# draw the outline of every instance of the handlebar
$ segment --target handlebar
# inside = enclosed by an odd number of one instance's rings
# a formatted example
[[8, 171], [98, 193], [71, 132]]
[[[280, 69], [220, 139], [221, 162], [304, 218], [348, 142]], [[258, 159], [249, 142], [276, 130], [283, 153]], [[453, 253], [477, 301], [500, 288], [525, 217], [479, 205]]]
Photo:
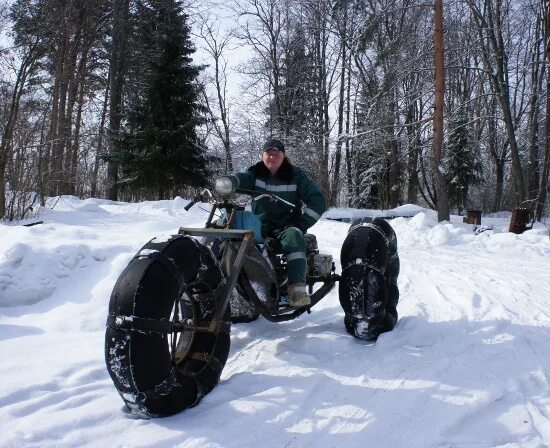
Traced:
[[194, 197], [184, 208], [184, 210], [189, 211], [191, 207], [193, 207], [196, 203], [201, 201], [203, 197], [204, 194], [207, 193], [211, 199], [213, 196], [209, 189], [204, 188], [206, 189], [203, 190]]
[[292, 209], [293, 211], [296, 206], [292, 203], [283, 199], [276, 195], [272, 193], [263, 193], [253, 198], [253, 201], [256, 200], [266, 197], [273, 201], [277, 202], [278, 201], [288, 206]]
[[189, 211], [192, 206], [195, 205], [195, 204], [197, 201], [196, 202], [194, 198], [192, 201], [187, 204], [184, 208], [185, 211]]
[[[256, 201], [263, 198], [267, 198], [271, 200], [276, 202], [280, 202], [285, 205], [289, 207], [292, 212], [296, 207], [296, 205], [292, 203], [281, 198], [273, 193], [267, 192], [254, 196], [258, 192], [254, 190], [247, 190], [241, 189], [240, 192], [251, 195], [252, 197], [252, 201]], [[188, 212], [196, 203], [201, 201], [205, 193], [209, 196], [209, 200], [213, 198], [213, 194], [210, 190], [205, 188], [192, 199], [184, 208]], [[224, 202], [226, 199], [224, 197]]]

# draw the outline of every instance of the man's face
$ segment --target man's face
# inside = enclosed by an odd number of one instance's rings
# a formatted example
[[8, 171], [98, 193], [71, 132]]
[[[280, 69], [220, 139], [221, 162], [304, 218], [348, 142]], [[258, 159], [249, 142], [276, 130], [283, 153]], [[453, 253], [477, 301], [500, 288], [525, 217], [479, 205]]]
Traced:
[[273, 176], [276, 173], [282, 164], [284, 159], [284, 152], [281, 151], [275, 148], [269, 148], [262, 152], [262, 160], [265, 165]]

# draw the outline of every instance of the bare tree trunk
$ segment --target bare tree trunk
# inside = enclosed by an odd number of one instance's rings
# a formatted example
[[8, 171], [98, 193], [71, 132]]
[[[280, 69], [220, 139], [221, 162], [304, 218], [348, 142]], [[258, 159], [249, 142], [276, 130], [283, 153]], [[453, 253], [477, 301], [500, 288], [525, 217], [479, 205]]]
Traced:
[[92, 173], [91, 190], [91, 197], [98, 197], [98, 181], [99, 163], [102, 156], [103, 144], [104, 133], [107, 111], [110, 84], [107, 81], [105, 89], [104, 100], [98, 132], [98, 143], [94, 160], [94, 164]]
[[315, 67], [315, 129], [313, 138], [316, 146], [316, 166], [319, 184], [321, 190], [326, 198], [330, 199], [330, 179], [328, 167], [329, 162], [328, 139], [329, 118], [328, 112], [327, 74], [326, 55], [327, 45], [325, 23], [322, 14], [322, 1], [321, 4], [316, 4], [313, 13], [314, 34], [313, 38], [314, 52], [313, 63]]
[[50, 123], [48, 137], [48, 147], [47, 151], [50, 154], [48, 171], [50, 174], [50, 178], [48, 184], [49, 189], [48, 194], [52, 196], [59, 194], [58, 186], [61, 179], [60, 170], [62, 166], [62, 158], [60, 154], [59, 129], [60, 101], [63, 69], [63, 65], [65, 58], [65, 45], [66, 39], [62, 39], [61, 41], [56, 43], [59, 47], [56, 52], [55, 57], [54, 81], [51, 98]]
[[539, 16], [535, 27], [534, 40], [534, 47], [531, 56], [531, 78], [532, 82], [531, 93], [529, 103], [528, 121], [529, 139], [529, 160], [527, 184], [527, 195], [528, 199], [534, 199], [538, 196], [540, 166], [539, 151], [539, 131], [540, 99], [542, 90], [543, 70], [544, 65], [541, 60], [540, 42], [544, 40], [539, 37], [544, 34], [543, 27], [543, 18]]
[[[231, 150], [230, 130], [226, 100], [225, 88], [222, 90], [218, 76], [220, 76], [216, 72], [216, 84], [220, 109], [221, 119], [223, 127], [223, 136], [222, 141], [226, 158], [226, 172], [233, 172], [233, 164]], [[218, 73], [218, 69], [216, 66], [216, 70]]]
[[450, 221], [446, 175], [441, 165], [441, 161], [443, 153], [443, 124], [445, 81], [444, 55], [443, 36], [443, 7], [442, 0], [435, 0], [435, 31], [434, 35], [435, 55], [435, 95], [434, 118], [434, 167], [437, 185], [437, 201], [438, 221]]
[[498, 135], [498, 127], [496, 114], [497, 108], [496, 99], [491, 96], [488, 106], [488, 130], [487, 134], [488, 142], [488, 151], [495, 164], [495, 192], [492, 205], [492, 211], [497, 212], [501, 210], [503, 193], [504, 193], [504, 178], [506, 162], [508, 158], [507, 144], [506, 142], [500, 150], [497, 137]]
[[38, 149], [38, 192], [40, 196], [40, 202], [42, 206], [45, 206], [45, 198], [47, 193], [45, 184], [44, 179], [47, 173], [45, 171], [48, 165], [47, 163], [48, 157], [44, 153], [44, 147], [45, 149], [44, 141], [46, 137], [46, 126], [47, 112], [44, 112], [42, 119], [40, 138]]
[[[407, 199], [407, 203], [412, 204], [416, 204], [418, 195], [419, 184], [418, 169], [418, 163], [421, 141], [420, 123], [407, 127], [409, 147], [407, 166], [408, 178]], [[408, 124], [417, 122], [421, 119], [419, 110], [422, 106], [418, 104], [422, 100], [420, 99], [414, 101], [408, 108], [406, 122]]]
[[[325, 197], [330, 199], [330, 177], [329, 168], [330, 152], [329, 139], [330, 127], [329, 104], [329, 95], [327, 81], [328, 74], [327, 63], [327, 37], [326, 22], [323, 16], [321, 19], [322, 27], [321, 39], [322, 45], [321, 59], [322, 75], [322, 91], [321, 91], [323, 100], [322, 105], [323, 116], [322, 125], [322, 142], [323, 156], [320, 177], [325, 180]], [[320, 11], [321, 17], [324, 11]]]
[[[537, 202], [536, 212], [536, 216], [539, 221], [542, 220], [547, 194], [548, 185], [550, 173], [550, 74], [547, 81], [546, 119], [545, 120], [544, 158], [539, 195]], [[550, 66], [550, 58], [548, 61]]]
[[29, 47], [28, 52], [24, 56], [16, 76], [16, 80], [14, 85], [6, 121], [0, 142], [0, 219], [4, 217], [6, 205], [5, 198], [6, 191], [5, 174], [8, 161], [11, 157], [10, 150], [12, 143], [13, 135], [18, 116], [21, 99], [21, 97], [29, 75], [34, 69], [38, 41], [37, 41]]
[[495, 163], [496, 167], [495, 168], [496, 173], [495, 186], [495, 193], [493, 201], [492, 211], [497, 212], [501, 209], [503, 192], [504, 190], [504, 173], [505, 161], [500, 158], [496, 158]]
[[[413, 126], [409, 126], [407, 129], [408, 139], [407, 168], [407, 176], [408, 180], [407, 189], [407, 197], [406, 202], [410, 204], [415, 203], [418, 192], [418, 152], [415, 143], [415, 130]], [[411, 109], [415, 106], [413, 104], [408, 106], [405, 124], [409, 124], [413, 122], [413, 117]]]
[[[110, 66], [110, 87], [111, 95], [109, 121], [110, 143], [111, 156], [115, 154], [115, 141], [119, 133], [122, 116], [122, 107], [123, 89], [126, 67], [125, 61], [127, 56], [126, 46], [128, 37], [127, 32], [129, 16], [129, 0], [114, 0], [113, 12], [113, 33]], [[116, 201], [118, 198], [118, 163], [111, 157], [108, 162], [107, 187], [107, 193], [108, 199]]]
[[217, 104], [222, 125], [221, 128], [216, 121], [215, 113], [208, 105], [209, 100], [205, 90], [204, 95], [207, 102], [207, 106], [213, 119], [214, 129], [224, 148], [225, 158], [225, 172], [233, 172], [233, 163], [231, 151], [230, 130], [227, 101], [227, 89], [226, 62], [223, 56], [225, 49], [231, 38], [231, 33], [227, 34], [220, 39], [215, 33], [210, 23], [205, 19], [201, 28], [201, 36], [207, 45], [207, 50], [214, 62], [214, 83], [217, 99]]
[[[503, 26], [502, 0], [484, 0], [484, 12], [482, 13], [472, 0], [467, 0], [475, 20], [482, 49], [482, 55], [486, 70], [490, 73], [489, 78], [494, 93], [497, 97], [501, 106], [506, 131], [509, 142], [512, 165], [513, 182], [516, 195], [516, 204], [525, 201], [525, 186], [515, 131], [515, 127], [510, 100], [510, 94], [508, 78], [508, 58], [502, 33]], [[495, 63], [491, 59], [492, 54], [495, 58]]]
[[[86, 83], [86, 79], [88, 72], [88, 55], [91, 48], [92, 40], [88, 39], [83, 45], [79, 45], [80, 58], [76, 72], [72, 80], [71, 90], [69, 96], [69, 119], [71, 122], [75, 103], [77, 107], [76, 117], [74, 121], [74, 135], [71, 136], [72, 131], [70, 121], [68, 127], [68, 133], [69, 143], [67, 152], [68, 158], [67, 162], [68, 172], [68, 191], [75, 195], [77, 194], [77, 176], [78, 154], [80, 143], [80, 134], [83, 106], [84, 108], [84, 96]], [[90, 35], [91, 25], [89, 21], [79, 25], [84, 28], [82, 32], [85, 37]], [[78, 45], [75, 41], [74, 45]]]
[[342, 133], [343, 133], [344, 115], [344, 105], [346, 101], [345, 94], [346, 81], [347, 49], [347, 7], [345, 7], [343, 19], [342, 28], [340, 35], [341, 43], [341, 56], [342, 64], [340, 77], [339, 103], [338, 106], [338, 137], [336, 146], [335, 161], [333, 171], [333, 176], [331, 190], [330, 204], [337, 206], [337, 199], [340, 188], [340, 176], [341, 166], [342, 148], [344, 141]]
[[69, 10], [72, 6], [71, 2], [65, 3], [62, 11], [63, 37], [62, 51], [60, 53], [59, 90], [57, 115], [56, 120], [57, 124], [56, 135], [56, 140], [54, 144], [56, 163], [54, 167], [56, 174], [56, 194], [69, 194], [68, 183], [68, 151], [70, 144], [70, 124], [72, 110], [68, 109], [74, 104], [72, 98], [69, 98], [70, 94], [70, 86], [74, 79], [74, 69], [76, 62], [77, 55], [76, 46], [71, 46], [71, 32], [69, 15], [71, 14]]
[[78, 172], [78, 156], [80, 144], [80, 132], [82, 121], [82, 113], [84, 101], [84, 84], [81, 82], [77, 105], [78, 103], [75, 124], [75, 129], [72, 144], [70, 150], [71, 157], [70, 166], [70, 182], [71, 190], [73, 195], [78, 195], [78, 186], [77, 182], [78, 180], [77, 176]]
[[[73, 169], [76, 176], [76, 165], [73, 165], [74, 155], [73, 116], [76, 105], [78, 110], [78, 101], [81, 84], [83, 84], [87, 68], [87, 54], [90, 49], [85, 47], [84, 38], [86, 31], [85, 27], [90, 26], [89, 22], [85, 22], [86, 10], [86, 4], [70, 4], [74, 10], [70, 12], [71, 16], [76, 15], [76, 19], [71, 30], [72, 36], [70, 35], [68, 56], [64, 78], [66, 83], [66, 105], [64, 109], [60, 132], [63, 147], [62, 192], [68, 194], [74, 194], [76, 187], [76, 179], [73, 175]], [[74, 124], [79, 127], [78, 118]]]
[[346, 92], [346, 114], [345, 131], [346, 135], [345, 144], [346, 168], [347, 186], [347, 203], [349, 207], [351, 204], [353, 192], [353, 177], [352, 162], [351, 158], [352, 156], [350, 148], [351, 141], [350, 137], [351, 125], [351, 71], [352, 55], [350, 50], [350, 52], [347, 63], [348, 69], [348, 78]]
[[389, 165], [388, 182], [389, 192], [388, 196], [389, 202], [389, 208], [395, 208], [399, 205], [400, 191], [399, 179], [401, 173], [399, 157], [399, 144], [396, 136], [395, 129], [396, 111], [397, 107], [396, 103], [395, 92], [392, 92], [392, 100], [390, 103], [388, 134], [389, 143], [390, 147], [389, 156], [390, 167]]
[[537, 201], [536, 216], [539, 221], [542, 219], [546, 197], [550, 172], [550, 2], [547, 0], [541, 0], [544, 13], [544, 25], [545, 27], [544, 38], [546, 61], [546, 73], [547, 77], [546, 94], [546, 113], [545, 126], [544, 147], [544, 158], [539, 197]]
[[421, 195], [426, 202], [431, 208], [435, 209], [437, 208], [436, 201], [436, 196], [435, 191], [436, 187], [432, 182], [431, 186], [429, 182], [434, 180], [430, 179], [426, 171], [426, 167], [424, 162], [424, 158], [423, 154], [419, 154], [420, 173], [422, 174], [422, 180], [426, 190], [426, 193], [422, 188], [422, 186], [419, 182], [419, 191]]

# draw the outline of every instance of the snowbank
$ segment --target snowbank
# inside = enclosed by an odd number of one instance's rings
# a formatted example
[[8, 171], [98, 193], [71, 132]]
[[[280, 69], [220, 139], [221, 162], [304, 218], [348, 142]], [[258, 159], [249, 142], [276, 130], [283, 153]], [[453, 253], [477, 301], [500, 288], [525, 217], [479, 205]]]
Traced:
[[[338, 447], [342, 446], [437, 447], [480, 446], [533, 447], [550, 446], [550, 242], [544, 226], [516, 236], [507, 232], [509, 216], [482, 217], [493, 228], [478, 235], [457, 216], [446, 223], [438, 223], [434, 212], [409, 206], [391, 211], [411, 218], [399, 217], [390, 221], [397, 234], [401, 265], [398, 327], [371, 345], [353, 338], [345, 332], [337, 288], [307, 315], [289, 323], [273, 324], [262, 320], [233, 326], [231, 354], [218, 387], [196, 407], [172, 417], [158, 420], [136, 420], [126, 413], [105, 368], [103, 351], [105, 320], [110, 293], [117, 278], [134, 254], [151, 238], [177, 232], [178, 226], [201, 227], [207, 217], [207, 203], [184, 212], [185, 199], [134, 204], [62, 197], [53, 210], [42, 210], [43, 225], [24, 227], [0, 225], [0, 378], [0, 446], [51, 447], [247, 447]], [[334, 254], [339, 272], [339, 255], [349, 224], [323, 219], [311, 230], [317, 235], [321, 251]], [[332, 209], [326, 217], [387, 215], [387, 211], [356, 211]]]

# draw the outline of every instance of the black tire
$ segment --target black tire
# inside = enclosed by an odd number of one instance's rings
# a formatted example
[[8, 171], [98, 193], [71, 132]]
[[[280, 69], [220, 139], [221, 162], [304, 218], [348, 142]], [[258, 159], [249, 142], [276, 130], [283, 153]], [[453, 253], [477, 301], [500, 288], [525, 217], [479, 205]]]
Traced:
[[[257, 247], [253, 247], [248, 252], [230, 301], [231, 317], [231, 323], [247, 323], [258, 319], [260, 313], [256, 310], [246, 292], [249, 287], [253, 289], [260, 300], [268, 309], [272, 310], [276, 309], [278, 302], [278, 292], [274, 269], [269, 260], [259, 251]], [[227, 241], [221, 255], [220, 264], [225, 275], [229, 276], [234, 261], [236, 257], [241, 243]]]
[[342, 275], [339, 285], [339, 297], [341, 305], [345, 313], [344, 321], [347, 332], [358, 338], [368, 340], [376, 340], [381, 333], [392, 330], [397, 322], [398, 316], [396, 309], [399, 297], [399, 291], [397, 285], [397, 279], [399, 272], [399, 260], [397, 250], [397, 241], [395, 233], [389, 224], [381, 218], [366, 218], [353, 222], [341, 250]]
[[[228, 309], [224, 314], [222, 326], [213, 331], [204, 331], [211, 323], [217, 305], [214, 291], [224, 284], [224, 277], [211, 251], [192, 238], [175, 234], [165, 241], [153, 239], [138, 252], [117, 280], [110, 299], [105, 342], [105, 356], [107, 368], [116, 388], [132, 414], [143, 417], [156, 417], [172, 415], [198, 403], [217, 383], [228, 356], [230, 345], [230, 326]], [[180, 320], [202, 329], [187, 329], [182, 332], [170, 332], [170, 323], [177, 312]]]

